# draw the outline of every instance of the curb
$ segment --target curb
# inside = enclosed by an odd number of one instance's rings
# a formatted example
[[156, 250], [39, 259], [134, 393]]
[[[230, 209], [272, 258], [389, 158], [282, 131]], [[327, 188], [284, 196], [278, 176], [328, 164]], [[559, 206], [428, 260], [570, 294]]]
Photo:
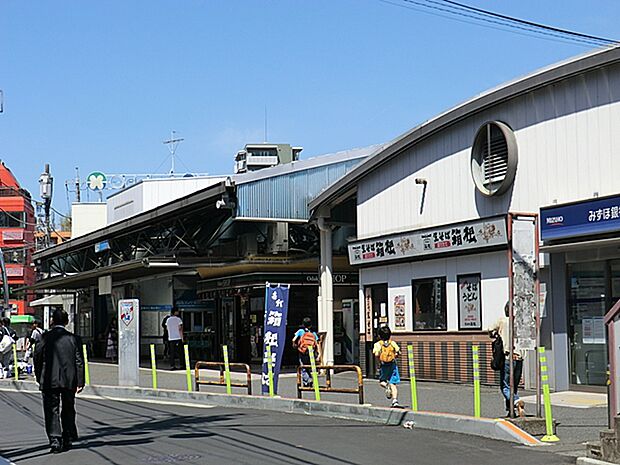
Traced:
[[579, 457], [576, 461], [576, 465], [614, 465], [613, 463], [596, 459], [592, 458], [583, 457]]
[[[543, 445], [540, 441], [506, 420], [500, 419], [479, 418], [463, 415], [429, 412], [415, 412], [405, 409], [398, 409], [332, 402], [274, 397], [249, 396], [245, 395], [165, 390], [158, 390], [136, 387], [96, 386], [86, 386], [83, 393], [87, 395], [103, 398], [118, 398], [190, 403], [205, 405], [262, 410], [269, 410], [288, 413], [305, 414], [367, 422], [393, 426], [399, 426], [409, 422], [413, 427], [432, 430], [473, 435], [532, 446]], [[34, 382], [11, 381], [12, 390], [30, 392], [38, 392], [38, 387]]]

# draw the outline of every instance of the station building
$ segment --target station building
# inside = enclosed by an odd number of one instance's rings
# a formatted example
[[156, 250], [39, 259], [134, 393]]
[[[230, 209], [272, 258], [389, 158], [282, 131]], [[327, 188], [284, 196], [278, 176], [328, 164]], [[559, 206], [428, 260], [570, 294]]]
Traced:
[[[537, 71], [483, 93], [417, 126], [378, 150], [311, 201], [312, 216], [337, 232], [342, 225], [354, 226], [355, 234], [348, 244], [349, 264], [359, 271], [360, 330], [360, 355], [367, 374], [372, 375], [375, 369], [370, 351], [379, 324], [389, 324], [398, 342], [415, 346], [417, 376], [421, 378], [450, 381], [471, 381], [471, 345], [480, 344], [483, 358], [490, 359], [490, 340], [485, 329], [502, 315], [506, 301], [513, 304], [516, 344], [531, 350], [539, 343], [549, 350], [552, 387], [559, 391], [571, 388], [605, 389], [607, 353], [603, 316], [620, 297], [620, 187], [616, 174], [620, 166], [620, 47], [592, 52]], [[535, 357], [527, 356], [524, 378], [527, 385], [534, 383]], [[496, 374], [488, 368], [481, 374], [482, 382], [496, 383]], [[341, 211], [355, 211], [355, 217], [349, 224]]]
[[[107, 331], [115, 316], [118, 299], [135, 298], [140, 300], [141, 354], [148, 356], [148, 344], [155, 343], [161, 348], [163, 318], [175, 307], [181, 310], [192, 360], [221, 360], [221, 346], [226, 343], [232, 361], [260, 363], [266, 282], [291, 284], [287, 340], [291, 338], [305, 316], [317, 321], [319, 232], [317, 226], [309, 222], [308, 202], [329, 185], [351, 170], [379, 146], [355, 149], [299, 161], [300, 148], [279, 144], [251, 144], [235, 157], [235, 174], [221, 177], [157, 179], [144, 180], [109, 197], [107, 203], [76, 205], [75, 213], [82, 210], [85, 214], [71, 240], [37, 252], [34, 258], [40, 277], [33, 288], [43, 293], [74, 293], [77, 303], [72, 319], [76, 331], [87, 342], [94, 357], [104, 358]], [[357, 308], [357, 272], [348, 264], [346, 239], [353, 229], [344, 226], [334, 236], [333, 246], [335, 278], [337, 361], [357, 362], [357, 323], [353, 315]], [[289, 346], [284, 355], [284, 364], [297, 364], [296, 350]]]

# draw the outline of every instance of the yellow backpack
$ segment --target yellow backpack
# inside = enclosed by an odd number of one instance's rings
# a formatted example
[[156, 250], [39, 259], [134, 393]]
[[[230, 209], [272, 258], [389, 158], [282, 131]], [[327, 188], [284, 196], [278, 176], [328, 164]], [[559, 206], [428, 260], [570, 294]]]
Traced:
[[396, 350], [392, 341], [381, 341], [381, 351], [379, 355], [379, 360], [383, 363], [389, 363], [393, 362], [396, 358]]

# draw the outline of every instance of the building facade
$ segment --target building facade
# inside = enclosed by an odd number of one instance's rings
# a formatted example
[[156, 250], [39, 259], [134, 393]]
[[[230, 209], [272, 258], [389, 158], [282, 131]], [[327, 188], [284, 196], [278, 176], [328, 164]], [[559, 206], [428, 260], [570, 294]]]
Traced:
[[[359, 269], [362, 347], [373, 343], [378, 325], [389, 324], [402, 344], [413, 344], [418, 359], [416, 370], [422, 378], [459, 381], [471, 380], [471, 344], [481, 344], [482, 358], [490, 358], [490, 341], [485, 329], [502, 315], [507, 301], [514, 309], [516, 344], [531, 350], [539, 343], [549, 349], [552, 386], [561, 391], [575, 385], [596, 388], [605, 384], [606, 346], [602, 317], [618, 298], [618, 187], [614, 169], [620, 162], [620, 49], [616, 48], [580, 56], [495, 88], [416, 127], [374, 154], [311, 202], [315, 217], [340, 225], [339, 210], [344, 203], [353, 202], [356, 210], [356, 239], [349, 243], [349, 262]], [[578, 224], [588, 227], [571, 229], [563, 221], [571, 216], [560, 208], [579, 210]], [[527, 385], [534, 383], [535, 357], [528, 355], [524, 377]], [[489, 368], [482, 376], [483, 383], [497, 381]], [[368, 374], [374, 371], [370, 357], [363, 361]], [[540, 328], [540, 342], [536, 342], [538, 324]], [[544, 226], [540, 241], [540, 220]]]

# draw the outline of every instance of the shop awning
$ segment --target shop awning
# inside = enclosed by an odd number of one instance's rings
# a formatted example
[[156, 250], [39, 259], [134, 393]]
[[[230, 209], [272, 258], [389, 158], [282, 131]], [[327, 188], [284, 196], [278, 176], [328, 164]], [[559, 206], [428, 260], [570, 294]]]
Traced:
[[63, 297], [60, 295], [50, 295], [45, 297], [31, 301], [29, 305], [32, 307], [45, 306], [59, 306], [63, 305]]

